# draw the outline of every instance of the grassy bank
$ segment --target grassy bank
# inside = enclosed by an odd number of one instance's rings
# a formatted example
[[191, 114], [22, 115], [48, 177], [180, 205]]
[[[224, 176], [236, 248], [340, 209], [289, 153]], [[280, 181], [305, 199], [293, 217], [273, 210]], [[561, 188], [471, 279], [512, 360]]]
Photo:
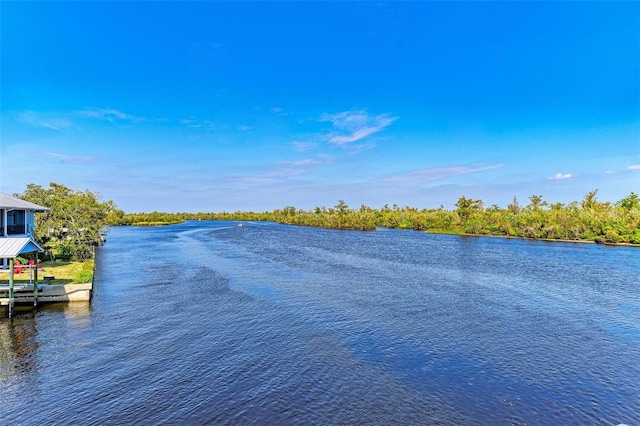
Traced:
[[[57, 284], [84, 283], [91, 282], [93, 278], [94, 260], [87, 260], [80, 262], [58, 261], [47, 261], [41, 263], [42, 269], [38, 271], [38, 283]], [[29, 271], [26, 270], [19, 274], [14, 274], [14, 283], [18, 284], [29, 283]], [[9, 279], [9, 270], [0, 270], [0, 284], [7, 284]], [[44, 281], [44, 276], [54, 276], [56, 279]]]

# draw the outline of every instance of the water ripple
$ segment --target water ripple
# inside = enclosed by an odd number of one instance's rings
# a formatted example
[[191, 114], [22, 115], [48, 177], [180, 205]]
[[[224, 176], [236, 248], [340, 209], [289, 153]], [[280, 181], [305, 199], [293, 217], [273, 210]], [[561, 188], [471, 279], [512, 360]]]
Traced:
[[5, 424], [361, 424], [640, 424], [640, 299], [636, 279], [640, 266], [637, 250], [589, 245], [533, 243], [527, 241], [430, 235], [416, 232], [343, 232], [257, 223], [191, 222], [166, 228], [115, 228], [100, 254], [93, 305], [56, 305], [0, 322], [0, 417]]

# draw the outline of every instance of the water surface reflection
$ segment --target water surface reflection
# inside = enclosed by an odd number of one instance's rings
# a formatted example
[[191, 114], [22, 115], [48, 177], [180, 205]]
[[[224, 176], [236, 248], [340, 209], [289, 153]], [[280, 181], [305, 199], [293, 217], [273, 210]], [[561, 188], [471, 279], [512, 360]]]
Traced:
[[28, 393], [39, 400], [39, 412], [30, 413], [33, 423], [130, 424], [492, 424], [640, 424], [640, 344], [639, 252], [632, 248], [432, 235], [413, 232], [344, 232], [258, 223], [193, 222], [155, 229], [115, 228], [100, 254], [93, 304], [56, 305], [0, 323], [2, 393], [0, 397], [0, 419], [18, 424], [31, 406], [21, 397]]

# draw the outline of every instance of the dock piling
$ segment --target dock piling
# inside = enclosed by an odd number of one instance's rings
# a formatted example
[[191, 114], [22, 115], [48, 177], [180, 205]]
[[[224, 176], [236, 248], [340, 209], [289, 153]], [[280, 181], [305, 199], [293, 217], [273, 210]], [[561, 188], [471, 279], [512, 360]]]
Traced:
[[33, 279], [34, 291], [34, 307], [37, 307], [38, 301], [38, 259], [37, 254], [36, 252], [35, 260], [31, 260], [31, 271], [33, 272], [33, 276], [34, 280]]
[[8, 314], [10, 318], [13, 316], [13, 309], [15, 301], [14, 296], [14, 270], [15, 262], [14, 258], [9, 258], [9, 293], [8, 310]]

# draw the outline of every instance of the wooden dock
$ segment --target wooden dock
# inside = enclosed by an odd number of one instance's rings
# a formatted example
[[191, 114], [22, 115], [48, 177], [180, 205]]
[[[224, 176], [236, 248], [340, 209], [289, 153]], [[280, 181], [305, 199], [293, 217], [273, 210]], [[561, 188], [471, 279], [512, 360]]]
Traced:
[[[49, 303], [74, 302], [87, 302], [91, 299], [93, 287], [92, 283], [87, 283], [83, 284], [38, 284], [37, 300], [34, 296], [34, 284], [14, 284], [13, 293], [13, 305], [31, 305], [31, 306]], [[0, 306], [9, 306], [11, 301], [9, 294], [9, 285], [0, 285]]]

